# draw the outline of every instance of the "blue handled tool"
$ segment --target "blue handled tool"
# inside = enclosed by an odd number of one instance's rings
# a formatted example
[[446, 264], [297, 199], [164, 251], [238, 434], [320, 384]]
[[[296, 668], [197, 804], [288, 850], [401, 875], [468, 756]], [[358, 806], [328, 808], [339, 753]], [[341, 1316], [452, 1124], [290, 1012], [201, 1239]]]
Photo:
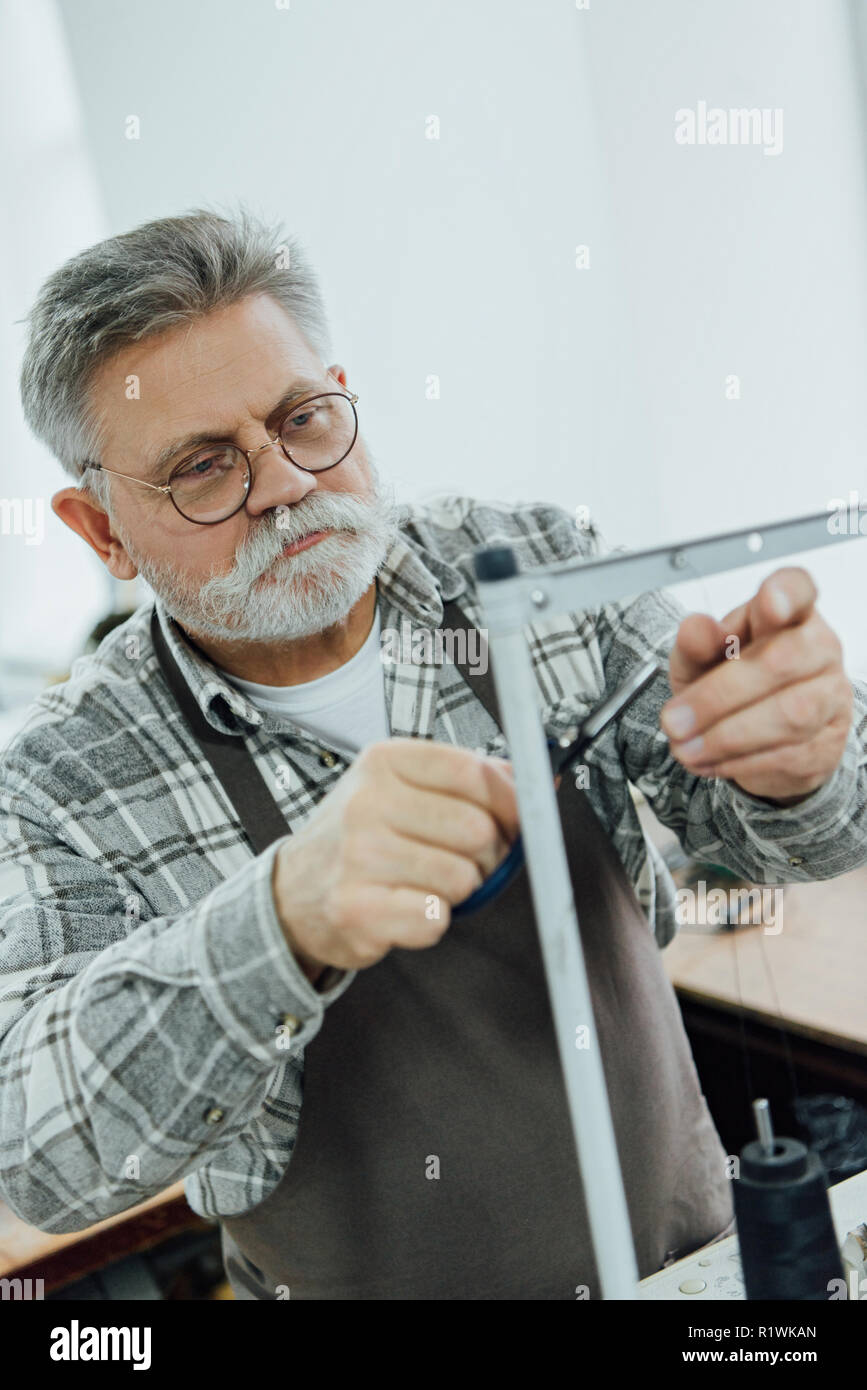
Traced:
[[[547, 738], [552, 771], [556, 777], [576, 762], [587, 747], [661, 671], [658, 663], [651, 658], [639, 667], [582, 722], [575, 737], [570, 739], [566, 734], [559, 740]], [[489, 902], [513, 879], [525, 861], [522, 837], [519, 832], [507, 855], [488, 878], [467, 898], [452, 907], [451, 913], [452, 919], [468, 915]]]

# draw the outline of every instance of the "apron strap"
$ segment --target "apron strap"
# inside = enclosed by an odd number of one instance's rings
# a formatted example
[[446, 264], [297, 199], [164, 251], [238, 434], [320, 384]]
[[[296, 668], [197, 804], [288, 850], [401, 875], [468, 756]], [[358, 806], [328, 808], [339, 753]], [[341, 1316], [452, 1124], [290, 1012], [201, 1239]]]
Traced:
[[212, 767], [256, 854], [260, 854], [276, 840], [290, 834], [291, 830], [272, 792], [247, 748], [242, 736], [226, 734], [212, 727], [205, 718], [166, 642], [155, 607], [151, 618], [151, 635], [159, 664], [203, 754]]
[[[487, 712], [498, 726], [501, 732], [503, 731], [498, 699], [488, 657], [488, 644], [483, 632], [478, 630], [480, 656], [484, 657], [485, 673], [481, 674], [471, 669], [466, 661], [460, 660], [456, 651], [453, 659], [465, 681], [481, 702]], [[446, 600], [443, 604], [443, 627], [449, 626], [470, 631], [475, 626], [453, 600]]]
[[[247, 748], [243, 736], [224, 733], [212, 727], [205, 718], [170, 650], [154, 607], [151, 620], [151, 635], [157, 659], [170, 688], [205, 758], [209, 762], [257, 855], [263, 852], [276, 840], [290, 834], [291, 830], [272, 792]], [[471, 670], [467, 662], [456, 659], [455, 663], [471, 689], [497, 724], [502, 729], [498, 702], [489, 663], [484, 674]], [[470, 631], [474, 626], [456, 603], [450, 600], [443, 603], [444, 619], [453, 627]], [[487, 658], [487, 643], [483, 633], [479, 630], [480, 654]]]

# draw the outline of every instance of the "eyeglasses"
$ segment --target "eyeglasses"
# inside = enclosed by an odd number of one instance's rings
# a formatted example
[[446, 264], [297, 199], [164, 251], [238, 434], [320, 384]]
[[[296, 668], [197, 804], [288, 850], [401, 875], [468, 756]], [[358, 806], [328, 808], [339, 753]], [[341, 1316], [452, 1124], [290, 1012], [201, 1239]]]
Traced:
[[169, 496], [178, 513], [196, 524], [209, 525], [228, 519], [245, 505], [252, 483], [252, 457], [267, 448], [278, 444], [288, 460], [305, 471], [320, 472], [335, 467], [346, 458], [354, 446], [358, 434], [357, 395], [329, 392], [307, 398], [293, 405], [281, 420], [274, 438], [252, 450], [244, 450], [230, 442], [210, 444], [181, 460], [172, 471], [165, 484], [156, 485], [90, 461], [83, 463], [82, 472], [92, 469], [123, 477]]

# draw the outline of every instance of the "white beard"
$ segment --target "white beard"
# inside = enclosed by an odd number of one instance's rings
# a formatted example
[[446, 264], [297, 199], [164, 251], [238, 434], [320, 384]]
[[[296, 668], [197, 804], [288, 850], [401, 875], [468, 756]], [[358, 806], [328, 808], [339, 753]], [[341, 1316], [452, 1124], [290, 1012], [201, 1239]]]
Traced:
[[[196, 588], [173, 563], [156, 563], [138, 554], [122, 535], [124, 546], [141, 575], [174, 618], [193, 633], [221, 640], [248, 641], [292, 640], [312, 636], [343, 621], [371, 585], [397, 535], [400, 510], [392, 495], [384, 493], [374, 464], [369, 460], [371, 490], [366, 497], [342, 493], [314, 492], [299, 503], [264, 515], [236, 552], [230, 572], [209, 578]], [[334, 531], [312, 546], [288, 557], [281, 554], [286, 545], [316, 530]], [[256, 583], [266, 573], [268, 582]]]

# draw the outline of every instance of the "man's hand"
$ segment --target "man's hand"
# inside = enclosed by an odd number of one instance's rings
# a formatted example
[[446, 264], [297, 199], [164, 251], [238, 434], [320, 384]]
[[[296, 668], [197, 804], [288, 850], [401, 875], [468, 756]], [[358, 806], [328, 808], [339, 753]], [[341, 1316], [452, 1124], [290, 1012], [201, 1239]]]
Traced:
[[276, 853], [272, 878], [275, 906], [288, 943], [309, 979], [315, 980], [326, 965], [358, 970], [378, 962], [394, 945], [415, 950], [435, 945], [451, 922], [450, 906], [468, 897], [505, 857], [519, 829], [514, 781], [509, 763], [462, 748], [425, 739], [394, 738], [369, 745], [317, 806], [300, 832], [289, 837]]
[[754, 597], [718, 622], [707, 614], [691, 614], [681, 623], [670, 659], [670, 681], [674, 695], [661, 711], [661, 725], [671, 742], [671, 753], [691, 772], [701, 776], [728, 778], [756, 797], [794, 805], [829, 780], [842, 758], [853, 710], [853, 691], [843, 668], [841, 643], [815, 609], [817, 590], [809, 574], [803, 568], [789, 567], [775, 571], [760, 587]]

